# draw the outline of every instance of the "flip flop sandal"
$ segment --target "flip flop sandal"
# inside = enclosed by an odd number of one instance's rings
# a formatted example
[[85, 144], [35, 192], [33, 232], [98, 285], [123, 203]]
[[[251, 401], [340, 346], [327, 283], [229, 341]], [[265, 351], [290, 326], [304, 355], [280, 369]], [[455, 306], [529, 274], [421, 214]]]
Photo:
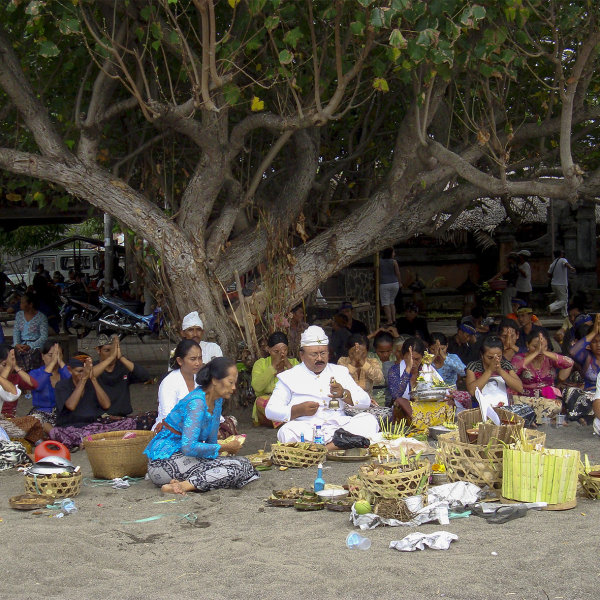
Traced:
[[515, 519], [524, 517], [527, 513], [528, 509], [524, 507], [512, 506], [500, 506], [493, 512], [485, 513], [479, 508], [474, 508], [472, 513], [483, 518], [489, 523], [496, 524], [502, 524]]

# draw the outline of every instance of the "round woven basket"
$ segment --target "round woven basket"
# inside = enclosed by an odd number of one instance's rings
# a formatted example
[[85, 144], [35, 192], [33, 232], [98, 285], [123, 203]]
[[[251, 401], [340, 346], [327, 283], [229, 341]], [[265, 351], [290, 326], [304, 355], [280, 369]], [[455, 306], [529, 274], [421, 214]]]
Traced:
[[[585, 493], [586, 497], [593, 499], [600, 499], [600, 478], [594, 477], [590, 477], [587, 473], [581, 472], [579, 475], [579, 481]], [[591, 471], [596, 471], [600, 470], [600, 465], [591, 465]]]
[[344, 411], [346, 415], [351, 417], [355, 416], [359, 414], [365, 413], [374, 415], [378, 419], [391, 419], [392, 417], [393, 411], [392, 407], [378, 406], [371, 406], [367, 408], [360, 408], [348, 406], [345, 406]]
[[510, 424], [505, 424], [498, 426], [490, 422], [481, 423], [481, 412], [479, 408], [466, 410], [458, 414], [457, 419], [458, 428], [461, 442], [468, 442], [468, 438], [467, 429], [472, 428], [474, 424], [480, 423], [478, 429], [479, 433], [477, 441], [478, 445], [486, 445], [491, 441], [494, 445], [501, 441], [508, 444], [513, 443], [518, 439], [524, 426], [524, 418], [500, 407], [496, 407], [494, 410], [501, 420], [510, 421]]
[[[500, 490], [502, 486], [503, 452], [505, 446], [501, 443], [482, 445], [459, 441], [459, 432], [455, 431], [438, 436], [439, 445], [438, 456], [439, 461], [445, 465], [449, 482], [466, 481], [482, 487], [486, 485], [495, 490]], [[529, 444], [545, 444], [546, 434], [538, 431], [525, 429], [525, 435]]]
[[29, 474], [25, 476], [25, 490], [27, 493], [47, 495], [55, 498], [74, 497], [80, 494], [82, 479], [82, 474], [80, 472], [62, 476]]
[[[431, 470], [429, 461], [425, 460], [418, 463], [419, 467], [408, 471], [401, 471], [397, 473], [388, 472], [402, 466], [398, 463], [392, 463], [364, 465], [360, 467], [359, 478], [364, 488], [374, 499], [385, 498], [401, 498], [426, 493], [428, 488]], [[370, 470], [374, 467], [380, 468], [382, 472], [374, 473]]]
[[133, 438], [123, 439], [123, 436], [132, 431], [120, 431], [100, 433], [91, 435], [91, 441], [86, 436], [84, 444], [95, 479], [112, 479], [125, 476], [134, 477], [144, 477], [147, 471], [147, 457], [142, 453], [154, 435], [153, 431], [136, 430]]
[[325, 445], [320, 445], [304, 442], [293, 442], [285, 444], [284, 443], [272, 444], [271, 449], [271, 459], [274, 464], [287, 467], [298, 468], [313, 466], [324, 461], [327, 453], [327, 449]]

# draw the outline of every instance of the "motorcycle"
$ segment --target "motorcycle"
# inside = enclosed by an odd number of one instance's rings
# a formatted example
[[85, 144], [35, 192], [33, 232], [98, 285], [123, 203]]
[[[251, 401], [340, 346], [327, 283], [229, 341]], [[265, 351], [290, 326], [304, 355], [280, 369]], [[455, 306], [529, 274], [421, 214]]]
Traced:
[[80, 339], [85, 337], [93, 330], [97, 330], [99, 325], [99, 320], [104, 311], [104, 307], [94, 305], [71, 296], [61, 295], [60, 297], [62, 304], [60, 311], [60, 318], [63, 331], [68, 334], [75, 335]]
[[[158, 335], [164, 325], [164, 320], [162, 309], [158, 306], [150, 315], [142, 315], [135, 312], [131, 308], [133, 303], [116, 298], [101, 296], [99, 299], [102, 309], [102, 313], [99, 318], [98, 330], [109, 330], [117, 332], [119, 339], [123, 339], [127, 335], [135, 334], [144, 343], [144, 335]], [[132, 306], [137, 306], [137, 302]]]

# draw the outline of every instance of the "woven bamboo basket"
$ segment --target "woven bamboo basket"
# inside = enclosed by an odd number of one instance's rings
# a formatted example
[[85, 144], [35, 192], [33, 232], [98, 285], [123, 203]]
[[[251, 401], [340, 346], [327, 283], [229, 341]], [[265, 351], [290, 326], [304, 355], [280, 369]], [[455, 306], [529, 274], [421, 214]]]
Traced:
[[142, 453], [154, 435], [153, 431], [135, 430], [136, 438], [123, 439], [124, 435], [131, 431], [120, 431], [100, 433], [91, 435], [91, 440], [85, 438], [84, 444], [93, 473], [94, 477], [98, 479], [112, 479], [125, 476], [134, 477], [144, 477], [147, 471], [147, 457]]
[[546, 502], [550, 505], [568, 505], [576, 501], [576, 496], [580, 459], [580, 454], [578, 450], [556, 449], [544, 449], [540, 451], [521, 450], [516, 448], [504, 448], [502, 496], [508, 499], [524, 502]]
[[347, 485], [349, 493], [349, 497], [355, 500], [361, 499], [365, 494], [363, 491], [364, 489], [362, 481], [359, 479], [358, 475], [354, 475], [349, 477], [347, 481]]
[[[459, 441], [459, 432], [453, 431], [439, 436], [438, 462], [445, 464], [447, 477], [450, 482], [465, 481], [472, 483], [480, 487], [486, 486], [499, 491], [502, 486], [503, 455], [504, 445], [499, 443], [483, 446], [476, 444]], [[525, 435], [529, 444], [544, 444], [546, 436], [544, 433], [534, 430], [525, 430]]]
[[[592, 477], [582, 470], [579, 474], [579, 481], [585, 493], [586, 497], [593, 499], [600, 499], [600, 477]], [[600, 465], [593, 465], [590, 467], [590, 471], [600, 471]]]
[[[392, 463], [364, 465], [360, 467], [359, 477], [364, 489], [375, 499], [401, 498], [426, 493], [428, 488], [431, 470], [429, 461], [425, 460], [418, 463], [418, 467], [410, 470], [394, 473], [390, 471], [403, 467], [398, 463]], [[382, 470], [376, 474], [369, 470], [374, 467]]]
[[82, 474], [81, 472], [71, 474], [67, 476], [41, 475], [30, 474], [25, 476], [25, 490], [27, 493], [48, 495], [54, 498], [75, 497], [79, 495], [81, 489], [82, 479]]
[[314, 466], [324, 461], [327, 453], [327, 449], [325, 445], [319, 445], [307, 442], [293, 442], [285, 444], [279, 443], [271, 445], [271, 459], [274, 464], [287, 467], [296, 468], [300, 468]]
[[522, 417], [502, 408], [497, 407], [493, 409], [502, 421], [510, 421], [515, 424], [505, 424], [498, 426], [492, 423], [481, 423], [481, 412], [479, 408], [462, 411], [457, 417], [458, 428], [460, 436], [460, 441], [465, 443], [469, 441], [467, 432], [475, 423], [480, 423], [477, 444], [485, 446], [491, 441], [495, 444], [501, 442], [508, 444], [515, 442], [519, 437], [525, 422]]

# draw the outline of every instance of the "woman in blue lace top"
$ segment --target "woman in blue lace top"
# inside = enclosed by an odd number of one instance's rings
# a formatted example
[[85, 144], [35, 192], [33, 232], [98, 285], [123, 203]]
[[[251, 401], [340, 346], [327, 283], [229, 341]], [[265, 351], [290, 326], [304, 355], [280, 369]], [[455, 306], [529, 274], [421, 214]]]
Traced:
[[191, 491], [207, 491], [220, 488], [239, 488], [260, 477], [247, 458], [231, 456], [239, 451], [241, 443], [236, 440], [219, 444], [217, 439], [223, 399], [229, 399], [235, 390], [238, 372], [234, 361], [222, 356], [212, 360], [199, 371], [196, 380], [199, 386], [179, 402], [156, 429], [157, 434], [143, 452], [149, 457], [148, 474], [153, 483], [160, 485], [163, 492], [181, 494]]

